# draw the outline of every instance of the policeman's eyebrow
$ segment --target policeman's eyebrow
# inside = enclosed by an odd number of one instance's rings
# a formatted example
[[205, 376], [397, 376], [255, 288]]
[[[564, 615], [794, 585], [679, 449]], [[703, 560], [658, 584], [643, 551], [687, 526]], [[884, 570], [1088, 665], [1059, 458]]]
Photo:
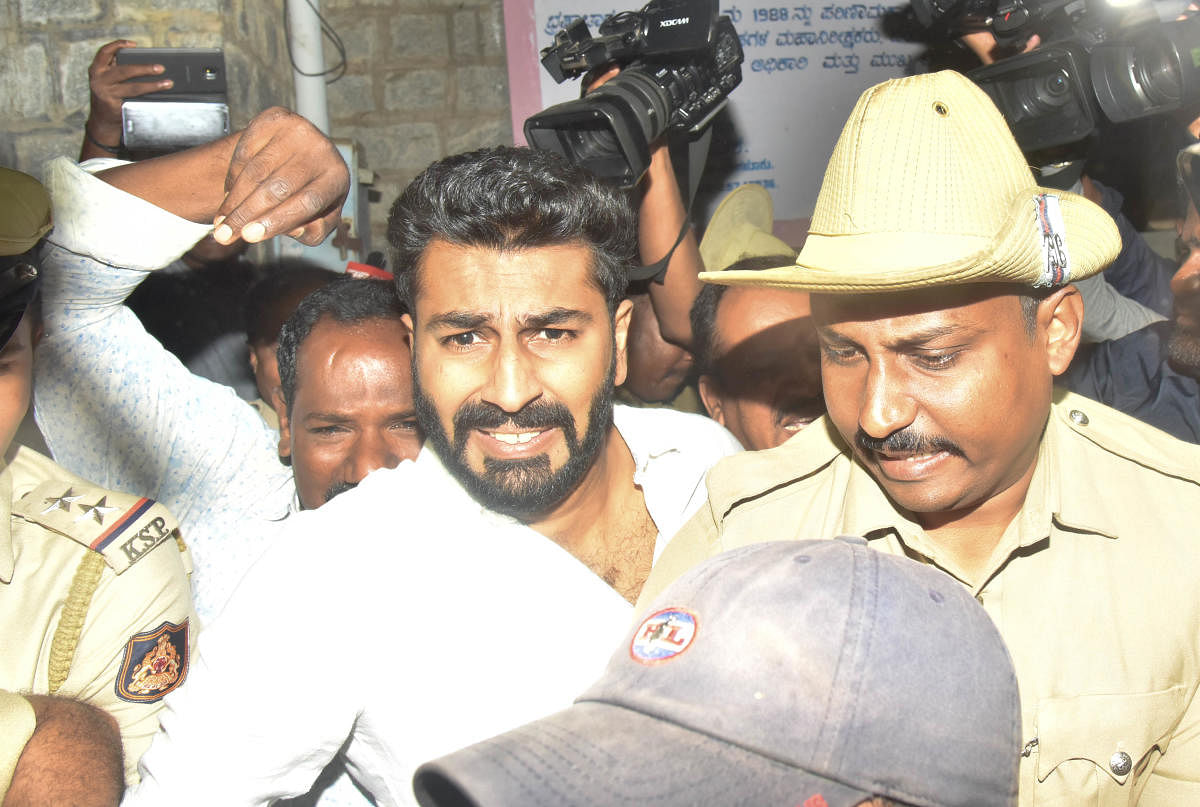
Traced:
[[[900, 351], [924, 348], [931, 342], [949, 337], [969, 338], [979, 329], [959, 324], [945, 324], [932, 326], [911, 332], [895, 339], [887, 341], [885, 345], [889, 350]], [[831, 326], [818, 326], [817, 331], [823, 343], [861, 347], [857, 341], [842, 334]]]
[[590, 324], [593, 320], [592, 315], [585, 311], [563, 307], [554, 307], [542, 312], [522, 316], [518, 319], [524, 329], [535, 330], [563, 325], [583, 325]]
[[842, 345], [849, 345], [858, 346], [856, 341], [840, 333], [831, 326], [817, 326], [816, 330], [821, 342], [828, 343], [834, 343]]
[[952, 324], [934, 326], [909, 333], [886, 344], [891, 349], [899, 351], [923, 348], [932, 342], [950, 337], [960, 337], [973, 331], [974, 329], [961, 325]]

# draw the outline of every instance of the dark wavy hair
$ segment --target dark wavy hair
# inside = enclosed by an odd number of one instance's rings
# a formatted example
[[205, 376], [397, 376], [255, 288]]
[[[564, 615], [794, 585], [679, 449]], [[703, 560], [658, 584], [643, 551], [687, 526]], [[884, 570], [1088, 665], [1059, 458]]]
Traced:
[[299, 348], [314, 328], [323, 318], [328, 317], [341, 324], [355, 324], [375, 319], [400, 320], [405, 311], [392, 284], [386, 280], [357, 278], [350, 276], [343, 276], [313, 291], [302, 300], [280, 330], [277, 353], [282, 393], [290, 416], [297, 386], [296, 368]]
[[277, 341], [282, 327], [302, 299], [316, 289], [341, 277], [340, 273], [301, 261], [289, 261], [254, 283], [246, 293], [243, 311], [245, 332], [248, 344], [254, 347], [269, 345]]
[[628, 271], [636, 259], [636, 218], [626, 193], [604, 183], [589, 172], [550, 152], [502, 146], [450, 156], [431, 164], [404, 191], [390, 209], [387, 233], [392, 252], [398, 295], [411, 312], [418, 287], [417, 273], [424, 251], [434, 237], [456, 245], [485, 247], [503, 251], [575, 243], [589, 247], [593, 253], [592, 281], [606, 299], [611, 313], [625, 295]]

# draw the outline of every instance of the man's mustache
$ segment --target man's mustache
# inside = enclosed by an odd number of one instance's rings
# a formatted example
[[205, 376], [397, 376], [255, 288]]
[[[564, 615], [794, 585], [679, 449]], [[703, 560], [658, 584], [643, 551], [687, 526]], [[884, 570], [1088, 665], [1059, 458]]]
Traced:
[[516, 412], [510, 413], [492, 403], [480, 401], [473, 401], [465, 404], [454, 414], [453, 424], [457, 434], [469, 429], [493, 430], [507, 424], [523, 429], [544, 429], [554, 427], [573, 428], [574, 422], [570, 412], [562, 402], [537, 401], [531, 402]]
[[1178, 318], [1182, 315], [1191, 321], [1189, 327], [1184, 330], [1195, 333], [1200, 327], [1200, 276], [1196, 276], [1196, 283], [1189, 284], [1196, 288], [1189, 288], [1174, 295], [1173, 306], [1173, 315], [1178, 327]]
[[924, 435], [910, 428], [902, 429], [883, 438], [872, 437], [859, 428], [856, 432], [854, 440], [857, 448], [864, 453], [872, 452], [887, 453], [931, 454], [944, 451], [952, 455], [964, 456], [963, 451], [952, 441], [940, 435]]

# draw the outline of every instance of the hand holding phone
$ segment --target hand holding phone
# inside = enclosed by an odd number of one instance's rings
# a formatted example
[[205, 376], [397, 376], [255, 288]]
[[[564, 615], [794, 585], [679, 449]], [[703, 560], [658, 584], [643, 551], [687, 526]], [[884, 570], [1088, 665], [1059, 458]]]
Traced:
[[122, 104], [124, 99], [170, 89], [174, 83], [172, 79], [163, 77], [164, 67], [156, 63], [118, 64], [117, 55], [119, 51], [135, 48], [137, 44], [130, 40], [117, 40], [100, 47], [88, 69], [90, 95], [89, 117], [85, 125], [88, 138], [92, 143], [107, 144], [92, 149], [86, 140], [81, 159], [97, 156], [108, 156], [104, 153], [119, 147], [122, 140]]

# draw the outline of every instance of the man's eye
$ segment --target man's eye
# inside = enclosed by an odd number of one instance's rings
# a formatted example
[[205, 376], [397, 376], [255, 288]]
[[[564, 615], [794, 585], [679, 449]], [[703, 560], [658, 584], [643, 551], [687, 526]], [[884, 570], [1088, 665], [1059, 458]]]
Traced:
[[397, 421], [392, 428], [407, 432], [415, 432], [419, 431], [419, 425], [417, 419], [413, 419], [407, 420]]
[[455, 347], [467, 347], [480, 341], [478, 333], [473, 331], [454, 334], [444, 339], [445, 343]]
[[345, 427], [340, 425], [329, 425], [325, 426], [318, 426], [310, 427], [308, 431], [312, 434], [327, 436], [336, 435], [347, 431]]
[[959, 355], [958, 351], [948, 351], [950, 352], [932, 353], [920, 353], [914, 354], [914, 359], [917, 364], [925, 368], [935, 370], [944, 369], [950, 367], [955, 361]]
[[851, 347], [823, 345], [821, 351], [824, 357], [829, 361], [834, 363], [843, 364], [854, 360], [858, 354], [858, 349]]
[[555, 342], [570, 338], [575, 332], [566, 329], [550, 328], [544, 328], [537, 332], [539, 337], [548, 341]]

